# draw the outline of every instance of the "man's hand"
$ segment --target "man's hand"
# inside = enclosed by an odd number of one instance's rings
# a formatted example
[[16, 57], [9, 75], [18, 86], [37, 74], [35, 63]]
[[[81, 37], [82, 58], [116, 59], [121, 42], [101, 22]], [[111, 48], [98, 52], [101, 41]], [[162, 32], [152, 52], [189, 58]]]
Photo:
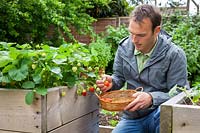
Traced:
[[96, 81], [97, 86], [101, 89], [101, 91], [105, 92], [112, 88], [112, 77], [109, 75], [104, 75], [103, 74], [102, 79]]
[[151, 106], [152, 104], [152, 96], [149, 94], [145, 92], [135, 92], [137, 93], [133, 94], [133, 97], [135, 97], [135, 100], [134, 100], [124, 108], [124, 110], [133, 111], [134, 111], [147, 108]]

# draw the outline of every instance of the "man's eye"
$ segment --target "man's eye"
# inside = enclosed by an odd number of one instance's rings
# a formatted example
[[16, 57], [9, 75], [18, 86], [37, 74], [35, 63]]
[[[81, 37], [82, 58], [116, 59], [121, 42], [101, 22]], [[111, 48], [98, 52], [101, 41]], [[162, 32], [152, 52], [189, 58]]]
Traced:
[[145, 37], [145, 35], [143, 34], [139, 34], [138, 37]]

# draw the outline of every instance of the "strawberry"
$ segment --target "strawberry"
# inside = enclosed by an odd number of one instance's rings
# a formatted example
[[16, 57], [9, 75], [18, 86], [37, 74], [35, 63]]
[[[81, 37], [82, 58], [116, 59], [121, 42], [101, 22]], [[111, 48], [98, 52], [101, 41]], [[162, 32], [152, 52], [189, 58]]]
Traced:
[[61, 96], [64, 96], [62, 97], [66, 96], [66, 92], [64, 91], [62, 91], [61, 94]]
[[89, 90], [90, 92], [94, 92], [95, 91], [94, 87], [90, 87]]
[[104, 83], [104, 86], [109, 87], [110, 86], [110, 82], [106, 80]]
[[83, 95], [81, 96], [86, 96], [87, 95], [87, 91], [84, 89], [81, 94]]

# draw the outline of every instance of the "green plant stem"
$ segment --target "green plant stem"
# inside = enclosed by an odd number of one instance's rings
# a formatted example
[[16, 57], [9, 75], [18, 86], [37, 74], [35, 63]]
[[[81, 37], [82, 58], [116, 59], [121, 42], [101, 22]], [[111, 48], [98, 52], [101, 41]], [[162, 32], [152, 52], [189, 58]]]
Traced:
[[183, 91], [192, 103], [194, 105], [196, 105], [196, 103], [194, 103], [190, 95], [187, 91], [185, 87], [184, 88], [182, 87], [178, 87], [179, 90]]
[[183, 91], [192, 103], [194, 105], [196, 105], [196, 103], [194, 103], [191, 97], [187, 91], [185, 90]]

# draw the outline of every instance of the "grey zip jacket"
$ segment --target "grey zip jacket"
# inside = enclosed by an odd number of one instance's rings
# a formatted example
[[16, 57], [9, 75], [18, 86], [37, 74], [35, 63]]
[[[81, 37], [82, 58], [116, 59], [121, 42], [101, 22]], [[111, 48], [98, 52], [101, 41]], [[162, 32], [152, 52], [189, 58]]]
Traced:
[[146, 109], [138, 110], [133, 112], [125, 111], [123, 113], [123, 117], [130, 119], [135, 119], [143, 117], [147, 115], [153, 111], [161, 104], [166, 101], [170, 98], [168, 94], [169, 90], [175, 85], [182, 86], [186, 86], [188, 82], [187, 81], [187, 63], [185, 54], [183, 50], [171, 42], [171, 38], [165, 33], [161, 32], [158, 37], [157, 44], [149, 58], [146, 63], [143, 70], [139, 73], [137, 65], [137, 61], [134, 52], [135, 48], [131, 40], [130, 36], [122, 40], [119, 45], [116, 54], [113, 67], [113, 73], [112, 78], [113, 82], [113, 86], [110, 90], [117, 90], [123, 87], [125, 82], [127, 82], [127, 89], [134, 89], [138, 87], [143, 87], [144, 89], [143, 91], [148, 93], [152, 96], [153, 100], [152, 106]]

